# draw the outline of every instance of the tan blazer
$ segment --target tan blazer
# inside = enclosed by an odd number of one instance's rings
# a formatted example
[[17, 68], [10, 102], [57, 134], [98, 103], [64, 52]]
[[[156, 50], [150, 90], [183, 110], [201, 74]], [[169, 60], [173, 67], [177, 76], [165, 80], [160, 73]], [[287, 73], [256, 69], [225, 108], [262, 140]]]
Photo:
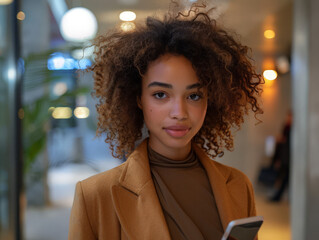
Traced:
[[[68, 240], [118, 239], [143, 240], [141, 239], [166, 240], [170, 239], [170, 235], [152, 179], [147, 154], [147, 141], [144, 141], [130, 156], [126, 162], [108, 171], [96, 175], [78, 183], [76, 189], [74, 201], [71, 213]], [[201, 148], [194, 144], [192, 145], [206, 171], [214, 194], [221, 221], [224, 229], [231, 220], [255, 215], [255, 207], [253, 191], [251, 184], [247, 177], [239, 171], [211, 160]]]

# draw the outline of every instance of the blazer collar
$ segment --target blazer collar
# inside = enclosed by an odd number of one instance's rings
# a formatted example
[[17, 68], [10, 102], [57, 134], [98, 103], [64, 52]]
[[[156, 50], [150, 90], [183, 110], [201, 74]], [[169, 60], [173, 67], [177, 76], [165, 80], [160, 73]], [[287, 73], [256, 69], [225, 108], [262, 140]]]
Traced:
[[[142, 142], [126, 161], [124, 169], [119, 180], [119, 185], [113, 186], [112, 191], [113, 199], [116, 210], [123, 227], [130, 239], [170, 239], [169, 231], [165, 219], [152, 179], [151, 174], [147, 151], [147, 139]], [[236, 210], [232, 204], [231, 197], [228, 191], [227, 184], [231, 172], [230, 168], [218, 168], [215, 161], [212, 161], [202, 149], [193, 142], [193, 148], [200, 161], [205, 169], [209, 179], [215, 199], [220, 218], [224, 229], [225, 230], [229, 222], [237, 217], [235, 216]]]
[[112, 194], [114, 206], [122, 226], [129, 239], [153, 239], [155, 240], [170, 239], [170, 235], [162, 209], [152, 180], [147, 151], [147, 140], [144, 140], [130, 156], [126, 162], [122, 173], [119, 180], [119, 185], [114, 185], [112, 188]]
[[147, 150], [147, 144], [148, 140], [146, 138], [136, 149], [129, 157], [126, 162], [126, 165], [120, 177], [119, 182], [122, 186], [137, 195], [139, 195], [144, 186], [151, 180], [152, 180]]

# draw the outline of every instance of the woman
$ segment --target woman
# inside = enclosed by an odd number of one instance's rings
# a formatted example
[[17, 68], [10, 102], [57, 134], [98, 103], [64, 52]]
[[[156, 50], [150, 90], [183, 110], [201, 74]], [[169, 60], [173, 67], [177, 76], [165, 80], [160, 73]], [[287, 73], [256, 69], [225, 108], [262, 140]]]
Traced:
[[[119, 166], [78, 183], [70, 219], [69, 239], [207, 239], [220, 239], [228, 223], [232, 220], [255, 215], [255, 206], [252, 186], [247, 177], [237, 170], [209, 159], [222, 155], [224, 148], [231, 150], [233, 146], [232, 127], [240, 127], [244, 116], [250, 108], [256, 114], [261, 112], [256, 97], [260, 92], [261, 79], [252, 66], [247, 55], [248, 48], [243, 46], [218, 25], [201, 6], [193, 6], [187, 14], [172, 12], [162, 20], [148, 17], [145, 25], [139, 25], [132, 32], [123, 32], [115, 30], [97, 39], [96, 62], [92, 68], [95, 81], [95, 96], [100, 100], [96, 107], [99, 115], [98, 133], [106, 135], [106, 141], [110, 146], [114, 157], [121, 158], [128, 156], [127, 161]], [[142, 129], [145, 123], [149, 136], [135, 149], [136, 142], [142, 139]]]

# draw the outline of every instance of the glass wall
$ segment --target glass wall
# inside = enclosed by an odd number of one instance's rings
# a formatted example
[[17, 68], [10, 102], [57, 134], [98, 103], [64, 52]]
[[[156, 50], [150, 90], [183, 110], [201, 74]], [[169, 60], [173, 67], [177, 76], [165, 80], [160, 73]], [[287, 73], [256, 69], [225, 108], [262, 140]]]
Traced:
[[[19, 111], [19, 95], [20, 75], [18, 69], [18, 55], [19, 49], [17, 41], [17, 21], [16, 16], [17, 2], [14, 1], [5, 5], [0, 5], [0, 240], [21, 239], [19, 230], [20, 226], [19, 210], [20, 210], [19, 198], [21, 186], [21, 175], [18, 169], [21, 166], [20, 161], [20, 138], [19, 136], [20, 128], [18, 115]], [[20, 110], [20, 118], [24, 114]]]

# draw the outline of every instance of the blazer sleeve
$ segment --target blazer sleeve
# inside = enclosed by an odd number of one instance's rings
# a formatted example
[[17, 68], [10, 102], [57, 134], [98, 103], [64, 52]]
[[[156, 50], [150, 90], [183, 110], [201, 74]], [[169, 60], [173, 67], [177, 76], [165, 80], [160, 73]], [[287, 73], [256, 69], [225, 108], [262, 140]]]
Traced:
[[76, 185], [75, 195], [70, 217], [69, 227], [68, 240], [95, 240], [97, 239], [93, 231], [92, 226], [88, 217], [88, 215], [85, 200], [82, 189], [81, 182], [78, 182]]
[[248, 185], [249, 191], [249, 216], [256, 216], [256, 209], [255, 196], [253, 188], [251, 183], [249, 181], [249, 187]]
[[[250, 181], [248, 180], [249, 197], [248, 200], [249, 198], [249, 207], [248, 212], [249, 210], [248, 215], [249, 217], [256, 216], [256, 208], [254, 191], [252, 185]], [[258, 240], [258, 232], [256, 236], [254, 239], [254, 240]]]

